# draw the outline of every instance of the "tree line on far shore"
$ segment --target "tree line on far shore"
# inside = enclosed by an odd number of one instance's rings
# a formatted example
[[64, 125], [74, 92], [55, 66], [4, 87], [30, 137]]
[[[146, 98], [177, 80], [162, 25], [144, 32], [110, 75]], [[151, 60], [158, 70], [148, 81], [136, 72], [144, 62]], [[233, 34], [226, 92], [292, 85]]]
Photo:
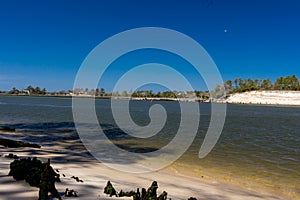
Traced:
[[[113, 92], [106, 92], [104, 88], [88, 89], [76, 88], [73, 90], [62, 90], [58, 92], [47, 92], [46, 88], [34, 87], [30, 85], [27, 88], [20, 90], [14, 87], [10, 91], [1, 93], [17, 95], [41, 95], [64, 96], [81, 95], [85, 95], [99, 97], [130, 97], [153, 98], [188, 98], [197, 97], [205, 100], [210, 98], [210, 91], [165, 91], [156, 93], [151, 90], [140, 90], [132, 92], [131, 91]], [[285, 90], [300, 91], [300, 82], [296, 75], [291, 75], [293, 76], [279, 77], [273, 82], [268, 78], [262, 80], [260, 79], [254, 79], [254, 80], [250, 78], [246, 79], [237, 78], [233, 80], [228, 80], [223, 83], [223, 85], [217, 85], [213, 92], [216, 97], [224, 97], [224, 93], [228, 94], [244, 92], [258, 90]]]
[[291, 75], [293, 76], [280, 77], [278, 78], [273, 82], [268, 78], [262, 80], [258, 79], [254, 80], [250, 78], [246, 79], [237, 78], [233, 80], [228, 80], [224, 82], [224, 87], [227, 93], [234, 93], [251, 91], [256, 90], [285, 90], [300, 91], [300, 84], [299, 79], [295, 76], [297, 75]]
[[42, 88], [41, 90], [41, 88], [37, 86], [38, 87], [34, 87], [30, 85], [27, 88], [20, 90], [14, 87], [9, 91], [6, 93], [11, 94], [19, 95], [17, 94], [32, 95], [44, 95], [48, 92], [46, 92], [46, 88]]

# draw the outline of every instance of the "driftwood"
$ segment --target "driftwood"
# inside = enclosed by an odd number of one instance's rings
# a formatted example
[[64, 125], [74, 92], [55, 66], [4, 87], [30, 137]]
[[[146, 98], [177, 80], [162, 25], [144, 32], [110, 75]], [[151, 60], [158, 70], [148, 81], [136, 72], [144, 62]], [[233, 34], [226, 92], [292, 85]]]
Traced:
[[55, 181], [60, 181], [59, 176], [53, 169], [50, 165], [50, 161], [49, 158], [47, 163], [43, 163], [35, 158], [31, 159], [32, 158], [28, 158], [26, 159], [14, 160], [10, 165], [10, 171], [8, 175], [13, 177], [16, 180], [24, 180], [32, 186], [40, 188], [39, 189], [39, 200], [48, 200], [48, 193], [50, 192], [54, 198], [55, 197], [61, 199], [55, 187]]

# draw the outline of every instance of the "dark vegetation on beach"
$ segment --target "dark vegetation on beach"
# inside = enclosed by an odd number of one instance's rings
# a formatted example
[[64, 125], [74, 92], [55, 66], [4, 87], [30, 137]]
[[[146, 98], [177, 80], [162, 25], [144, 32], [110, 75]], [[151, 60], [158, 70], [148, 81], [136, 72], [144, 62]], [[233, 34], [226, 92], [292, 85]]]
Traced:
[[[133, 197], [133, 200], [167, 200], [167, 194], [169, 194], [165, 191], [163, 191], [158, 197], [157, 195], [158, 183], [155, 181], [153, 181], [151, 185], [147, 190], [144, 188], [141, 189], [141, 193], [138, 187], [135, 193], [135, 191], [124, 192], [122, 189], [120, 192], [117, 192], [113, 186], [110, 181], [108, 181], [106, 186], [104, 189], [104, 193], [110, 196], [110, 197], [114, 196], [119, 197]], [[187, 199], [190, 200], [197, 200], [196, 198], [192, 197], [191, 197]]]
[[109, 195], [110, 197], [114, 196], [119, 197], [125, 197], [123, 196], [129, 197], [133, 197], [133, 200], [167, 200], [167, 193], [166, 191], [162, 191], [164, 192], [158, 196], [157, 197], [157, 193], [158, 185], [156, 181], [153, 181], [151, 185], [147, 190], [144, 188], [143, 187], [140, 193], [139, 189], [138, 187], [136, 192], [134, 191], [125, 192], [121, 190], [119, 193], [115, 190], [110, 181], [108, 181], [106, 186], [104, 189], [104, 193]]

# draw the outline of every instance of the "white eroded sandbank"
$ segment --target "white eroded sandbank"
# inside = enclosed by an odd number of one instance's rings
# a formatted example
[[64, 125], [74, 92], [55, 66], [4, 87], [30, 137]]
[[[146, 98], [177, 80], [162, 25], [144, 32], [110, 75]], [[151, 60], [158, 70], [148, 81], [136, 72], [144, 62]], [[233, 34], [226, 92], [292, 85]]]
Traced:
[[255, 104], [276, 105], [291, 105], [300, 106], [300, 91], [277, 91], [273, 90], [275, 91], [252, 91], [248, 92], [231, 94], [225, 101], [226, 103], [245, 104]]

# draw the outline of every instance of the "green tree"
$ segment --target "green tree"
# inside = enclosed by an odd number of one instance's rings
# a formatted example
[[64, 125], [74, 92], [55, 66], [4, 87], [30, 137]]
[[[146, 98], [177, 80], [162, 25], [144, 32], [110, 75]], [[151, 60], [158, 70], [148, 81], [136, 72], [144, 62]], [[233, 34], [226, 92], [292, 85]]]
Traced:
[[161, 92], [158, 92], [156, 95], [156, 97], [159, 97], [157, 98], [161, 97]]
[[91, 89], [89, 93], [89, 94], [94, 96], [95, 94], [95, 89]]
[[228, 93], [229, 94], [233, 92], [233, 88], [232, 81], [231, 80], [227, 80], [224, 84], [224, 89], [225, 87], [226, 93]]
[[123, 97], [127, 97], [128, 95], [127, 91], [125, 90], [124, 90], [121, 95]]
[[44, 88], [41, 90], [41, 94], [44, 95], [46, 94], [46, 88]]
[[99, 96], [99, 88], [96, 88], [95, 92], [95, 96]]
[[281, 90], [283, 90], [285, 88], [284, 79], [283, 77], [278, 77], [280, 78], [277, 78], [274, 84], [274, 89]]
[[265, 90], [269, 90], [273, 88], [273, 85], [269, 78], [262, 80], [261, 87], [261, 89]]
[[17, 88], [13, 87], [8, 93], [9, 94], [19, 94], [20, 92]]
[[246, 80], [245, 81], [244, 91], [248, 91], [257, 90], [258, 88], [255, 82], [256, 81], [254, 81], [250, 78], [249, 78]]
[[39, 88], [38, 86], [34, 88], [33, 93], [37, 95], [41, 93], [41, 91], [40, 86]]
[[291, 76], [287, 76], [285, 79], [286, 88], [289, 90], [298, 90], [299, 86], [299, 79], [295, 76], [297, 75], [293, 75]]
[[256, 90], [260, 90], [261, 88], [262, 80], [258, 79], [255, 79], [254, 81], [256, 88]]
[[166, 91], [162, 93], [161, 92], [162, 97], [167, 98], [176, 98], [176, 96], [174, 92], [170, 91]]
[[104, 96], [105, 94], [105, 89], [104, 88], [100, 88], [100, 96]]
[[31, 95], [34, 91], [34, 88], [30, 85], [25, 89], [28, 90]]
[[226, 95], [225, 89], [223, 85], [221, 85], [217, 84], [213, 91], [211, 93], [211, 97], [214, 98], [218, 98], [225, 97]]
[[235, 79], [233, 80], [235, 81], [233, 81], [235, 85], [235, 89], [239, 88], [238, 87], [239, 79], [237, 78]]

